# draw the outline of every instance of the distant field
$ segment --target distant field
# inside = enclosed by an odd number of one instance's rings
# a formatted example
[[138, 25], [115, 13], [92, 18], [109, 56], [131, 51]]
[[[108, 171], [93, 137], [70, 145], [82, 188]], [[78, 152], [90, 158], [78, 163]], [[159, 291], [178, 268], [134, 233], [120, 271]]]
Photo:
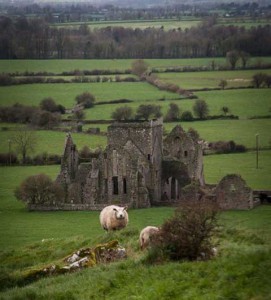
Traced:
[[245, 178], [247, 185], [254, 189], [266, 189], [271, 190], [271, 150], [267, 151], [261, 151], [259, 154], [259, 167], [260, 168], [256, 169], [256, 152], [250, 152], [239, 154], [214, 155], [206, 156], [204, 158], [204, 170], [206, 182], [215, 184], [221, 180], [225, 175], [235, 173], [241, 175], [244, 180]]
[[[66, 134], [65, 132], [51, 131], [44, 130], [40, 130], [35, 132], [35, 136], [37, 137], [38, 141], [36, 145], [34, 153], [29, 153], [30, 157], [36, 154], [41, 154], [45, 152], [49, 154], [56, 154], [63, 155]], [[100, 146], [104, 148], [107, 140], [106, 136], [72, 133], [72, 137], [77, 146], [79, 150], [85, 145], [93, 149], [94, 149]], [[10, 131], [0, 131], [0, 141], [1, 139], [0, 148], [0, 153], [8, 152], [9, 142], [16, 133], [16, 130]], [[11, 151], [17, 151], [15, 146], [11, 141]], [[92, 127], [96, 127], [95, 125]]]
[[[81, 59], [68, 60], [64, 59], [44, 60], [21, 60], [0, 60], [0, 72], [11, 73], [28, 71], [29, 72], [52, 72], [57, 74], [65, 71], [80, 70], [92, 70], [96, 69], [103, 70], [107, 69], [112, 70], [122, 70], [130, 69], [134, 59], [109, 59], [107, 60], [103, 59], [99, 60], [85, 59]], [[212, 61], [219, 65], [223, 65], [227, 64], [225, 56], [218, 58], [204, 58], [182, 59], [145, 59], [149, 66], [159, 68], [182, 66], [210, 66]], [[271, 57], [251, 57], [248, 63], [248, 66], [254, 64], [271, 63]]]
[[[81, 22], [77, 22], [57, 23], [50, 26], [60, 28], [66, 27], [73, 28], [78, 28], [82, 25], [87, 25], [91, 30], [98, 29], [108, 27], [121, 27], [135, 29], [139, 29], [143, 30], [147, 28], [154, 28], [158, 29], [162, 27], [165, 30], [179, 29], [180, 28], [183, 30], [189, 28], [194, 27], [202, 23], [202, 19], [188, 18], [183, 18], [180, 20], [148, 20], [146, 21], [142, 20], [120, 21], [97, 21]], [[218, 25], [233, 26], [238, 26], [248, 28], [259, 26], [269, 25], [270, 22], [263, 20], [257, 20], [247, 19], [239, 18], [241, 19], [227, 18], [218, 18]]]
[[[222, 140], [227, 141], [232, 140], [239, 144], [242, 144], [251, 149], [255, 149], [255, 135], [259, 133], [259, 141], [260, 149], [265, 149], [270, 147], [271, 135], [270, 136], [271, 120], [269, 119], [265, 119], [261, 120], [225, 120], [194, 122], [185, 122], [179, 123], [186, 131], [191, 127], [197, 130], [202, 138], [209, 142], [212, 142]], [[34, 153], [30, 153], [30, 156], [46, 152], [50, 154], [57, 154], [61, 155], [63, 153], [66, 134], [63, 132], [40, 130], [35, 132], [38, 140]], [[107, 144], [107, 138], [106, 136], [72, 133], [73, 140], [77, 144], [77, 148], [80, 149], [85, 145], [93, 149], [100, 147], [104, 148]], [[15, 130], [11, 130], [7, 131], [0, 131], [0, 153], [8, 152], [9, 146], [9, 141], [16, 132]], [[107, 131], [108, 125], [93, 124], [84, 126], [83, 131], [90, 127], [99, 127], [103, 132]], [[168, 132], [178, 123], [165, 123], [165, 129]], [[15, 145], [11, 142], [11, 150], [15, 151]]]
[[271, 70], [236, 70], [234, 71], [213, 71], [199, 72], [165, 73], [161, 73], [157, 76], [163, 80], [167, 82], [173, 83], [178, 85], [185, 89], [215, 88], [218, 88], [221, 80], [226, 80], [227, 84], [226, 88], [237, 87], [246, 87], [252, 85], [252, 80], [253, 76], [257, 73], [262, 73], [266, 74], [271, 75]]
[[229, 19], [223, 18], [225, 19], [219, 19], [218, 24], [218, 25], [233, 26], [238, 26], [243, 27], [247, 29], [254, 27], [261, 26], [270, 25], [270, 21], [262, 19], [258, 19], [254, 20], [253, 19], [235, 18], [227, 18]]
[[[203, 139], [209, 142], [222, 140], [227, 141], [232, 140], [239, 144], [242, 144], [249, 148], [255, 148], [255, 135], [259, 133], [259, 140], [260, 148], [265, 148], [270, 147], [271, 135], [270, 131], [271, 125], [271, 119], [260, 119], [256, 120], [218, 120], [208, 121], [186, 122], [182, 122], [181, 124], [186, 131], [191, 127], [197, 130]], [[169, 132], [177, 123], [166, 123], [165, 126], [166, 130]]]
[[204, 99], [208, 103], [210, 110], [210, 114], [221, 114], [221, 107], [226, 106], [229, 108], [232, 114], [237, 115], [241, 118], [251, 117], [256, 115], [261, 116], [270, 114], [271, 102], [271, 89], [234, 89], [236, 90], [215, 91], [197, 92], [195, 93], [200, 99]]
[[75, 97], [84, 92], [91, 92], [96, 98], [96, 102], [103, 101], [107, 101], [121, 99], [126, 99], [144, 101], [159, 99], [165, 97], [168, 99], [172, 99], [178, 97], [177, 94], [161, 91], [145, 82], [133, 82], [135, 83], [125, 82], [118, 83], [112, 82], [108, 82], [104, 83], [80, 83], [58, 84], [39, 84], [23, 85], [0, 87], [0, 106], [8, 106], [16, 103], [20, 103], [26, 105], [31, 105], [38, 106], [41, 100], [47, 97], [52, 97], [58, 104], [62, 104], [67, 108], [72, 108], [75, 104]]
[[84, 22], [62, 23], [52, 25], [52, 27], [62, 28], [63, 27], [79, 28], [82, 24], [86, 25], [91, 29], [98, 29], [108, 27], [121, 27], [135, 29], [139, 29], [143, 30], [147, 28], [159, 28], [163, 27], [164, 31], [181, 28], [182, 30], [196, 26], [202, 22], [198, 19], [193, 20], [156, 20], [144, 21], [140, 20], [124, 21], [116, 21]]
[[[230, 109], [230, 113], [238, 116], [243, 119], [257, 115], [258, 116], [268, 115], [271, 104], [270, 96], [271, 90], [269, 89], [243, 89], [239, 90], [224, 90], [204, 92], [198, 92], [194, 93], [201, 99], [203, 99], [207, 102], [209, 109], [209, 115], [222, 115], [221, 109], [224, 105]], [[127, 99], [134, 99], [135, 102], [126, 104], [134, 109], [134, 112], [140, 104], [146, 104], [147, 99], [149, 104], [160, 105], [164, 114], [166, 113], [169, 107], [169, 103], [174, 102], [180, 107], [181, 111], [185, 111], [188, 110], [193, 111], [193, 106], [196, 100], [170, 100], [168, 96], [173, 98], [179, 95], [175, 94], [168, 94], [161, 91], [160, 98], [164, 97], [168, 100], [164, 101], [151, 100], [151, 96], [147, 98], [147, 93], [145, 100], [140, 97], [140, 93], [134, 92], [133, 96], [129, 98], [129, 90]], [[118, 107], [125, 105], [123, 104], [113, 104], [109, 105], [98, 105], [93, 108], [85, 110], [87, 119], [111, 119], [112, 112]], [[101, 92], [106, 93], [106, 88]], [[136, 99], [131, 98], [136, 95]], [[139, 92], [145, 93], [143, 90]], [[159, 100], [159, 97], [155, 98]]]

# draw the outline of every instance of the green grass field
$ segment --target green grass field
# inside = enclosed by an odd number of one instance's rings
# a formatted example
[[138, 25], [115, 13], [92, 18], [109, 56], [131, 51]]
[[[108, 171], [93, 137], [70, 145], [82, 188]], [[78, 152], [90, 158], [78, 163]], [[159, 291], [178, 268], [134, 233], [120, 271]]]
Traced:
[[246, 180], [248, 186], [254, 189], [265, 190], [265, 189], [270, 190], [271, 188], [271, 150], [259, 152], [258, 163], [258, 170], [256, 167], [256, 151], [239, 154], [209, 155], [204, 157], [204, 169], [206, 182], [215, 184], [228, 174], [238, 174], [242, 176], [242, 178]]
[[[34, 152], [29, 153], [31, 157], [36, 154], [40, 154], [45, 152], [49, 154], [55, 154], [62, 155], [64, 150], [66, 134], [65, 132], [46, 130], [40, 130], [35, 132], [35, 137], [37, 141], [35, 147]], [[72, 137], [79, 150], [86, 145], [93, 149], [100, 147], [104, 148], [106, 145], [106, 140], [107, 140], [106, 136], [100, 135], [92, 135], [76, 133], [72, 133]], [[0, 147], [0, 152], [8, 152], [9, 140], [11, 140], [11, 151], [16, 151], [16, 146], [12, 142], [13, 136], [16, 135], [16, 130], [11, 130], [9, 131], [0, 131], [1, 142]]]
[[236, 115], [243, 119], [244, 118], [248, 118], [253, 116], [257, 116], [270, 115], [271, 101], [270, 94], [271, 96], [271, 89], [243, 89], [239, 90], [212, 91], [200, 92], [195, 93], [200, 99], [204, 99], [208, 105], [210, 110], [210, 114], [221, 114], [221, 109], [223, 106], [227, 106], [232, 114]]
[[[131, 59], [111, 59], [107, 60], [103, 59], [99, 60], [85, 59], [77, 59], [69, 60], [65, 59], [45, 60], [21, 60], [0, 60], [0, 73], [4, 73], [29, 72], [51, 72], [57, 74], [67, 71], [78, 70], [93, 70], [97, 69], [102, 70], [121, 70], [123, 71], [131, 68], [131, 64], [135, 60]], [[208, 58], [174, 59], [144, 59], [148, 63], [150, 67], [161, 68], [187, 66], [210, 66], [213, 60], [218, 65], [223, 65], [227, 64], [225, 56], [218, 58]], [[248, 66], [258, 64], [271, 63], [271, 57], [251, 57], [248, 63]]]
[[117, 21], [83, 22], [60, 23], [52, 25], [53, 27], [62, 28], [64, 27], [77, 28], [83, 24], [88, 26], [92, 30], [104, 28], [109, 27], [121, 27], [133, 29], [139, 29], [143, 30], [147, 28], [153, 28], [158, 29], [163, 27], [165, 31], [175, 29], [181, 28], [182, 30], [196, 26], [202, 22], [198, 19], [190, 20], [162, 20], [146, 21], [138, 20], [140, 21], [135, 20], [131, 21]]
[[[226, 120], [206, 121], [171, 123], [165, 123], [165, 128], [167, 132], [171, 131], [173, 127], [179, 124], [187, 131], [190, 127], [196, 129], [199, 133], [202, 139], [211, 142], [222, 140], [228, 141], [232, 140], [239, 144], [243, 144], [250, 149], [255, 149], [255, 135], [259, 133], [259, 140], [260, 148], [263, 149], [270, 148], [270, 144], [271, 138], [270, 133], [271, 119], [256, 119], [254, 120]], [[40, 130], [35, 133], [38, 140], [33, 153], [28, 153], [32, 156], [46, 152], [50, 154], [62, 154], [64, 147], [66, 133], [62, 132], [47, 130]], [[73, 139], [79, 150], [85, 145], [93, 149], [94, 149], [100, 146], [103, 148], [107, 145], [107, 138], [103, 135], [92, 135], [76, 133], [72, 133]], [[0, 130], [0, 153], [7, 153], [9, 148], [9, 140], [11, 140], [11, 150], [16, 152], [16, 146], [12, 143], [12, 139], [16, 132], [16, 128], [12, 127], [6, 131]], [[86, 130], [91, 127], [93, 128], [98, 127], [102, 132], [106, 132], [108, 125], [104, 124], [83, 125], [83, 130]]]
[[[259, 133], [259, 141], [261, 149], [270, 147], [270, 142], [271, 138], [270, 133], [271, 119], [259, 119], [257, 120], [218, 120], [210, 121], [188, 122], [182, 122], [181, 124], [186, 131], [191, 127], [197, 130], [203, 139], [209, 142], [223, 140], [227, 141], [232, 140], [239, 144], [242, 144], [249, 148], [255, 148], [255, 135]], [[178, 123], [167, 123], [165, 127], [168, 132]]]
[[164, 81], [176, 84], [181, 87], [185, 89], [190, 89], [213, 88], [218, 88], [221, 80], [226, 80], [227, 84], [226, 88], [247, 87], [252, 85], [252, 77], [257, 73], [262, 73], [266, 74], [271, 75], [271, 70], [236, 70], [234, 71], [214, 71], [198, 72], [172, 73], [160, 73], [158, 77]]
[[128, 82], [123, 83], [108, 82], [104, 83], [82, 83], [60, 84], [41, 84], [21, 85], [4, 87], [0, 87], [0, 106], [6, 106], [18, 103], [29, 105], [38, 106], [41, 100], [47, 97], [51, 97], [55, 100], [57, 104], [62, 104], [67, 108], [71, 108], [76, 104], [75, 99], [76, 96], [85, 92], [90, 92], [95, 96], [96, 102], [123, 99], [128, 99], [136, 101], [140, 101], [157, 100], [165, 97], [168, 99], [173, 99], [178, 97], [178, 95], [169, 92], [161, 91], [145, 82], [136, 82], [132, 83]]
[[[271, 272], [270, 248], [271, 244], [271, 206], [258, 207], [250, 211], [230, 211], [222, 213], [219, 218], [220, 232], [216, 238], [218, 251], [218, 257], [206, 262], [168, 262], [156, 265], [144, 264], [146, 253], [139, 251], [138, 238], [140, 229], [147, 225], [159, 225], [172, 215], [173, 209], [164, 207], [147, 209], [129, 210], [130, 223], [124, 231], [107, 234], [100, 227], [98, 219], [98, 212], [27, 212], [23, 204], [17, 201], [13, 195], [14, 188], [27, 176], [43, 172], [54, 178], [59, 170], [57, 166], [48, 167], [2, 167], [0, 175], [0, 257], [1, 261], [0, 270], [0, 280], [1, 284], [0, 299], [115, 299], [119, 298], [126, 299], [196, 299], [204, 300], [215, 299], [234, 299], [243, 300], [252, 299], [263, 300], [271, 298], [271, 289], [269, 283]], [[81, 247], [92, 247], [98, 243], [105, 242], [112, 239], [118, 239], [128, 252], [128, 258], [121, 262], [103, 265], [66, 275], [53, 276], [31, 283], [24, 280], [24, 275], [32, 270], [43, 268], [54, 263], [59, 264], [63, 258]]]

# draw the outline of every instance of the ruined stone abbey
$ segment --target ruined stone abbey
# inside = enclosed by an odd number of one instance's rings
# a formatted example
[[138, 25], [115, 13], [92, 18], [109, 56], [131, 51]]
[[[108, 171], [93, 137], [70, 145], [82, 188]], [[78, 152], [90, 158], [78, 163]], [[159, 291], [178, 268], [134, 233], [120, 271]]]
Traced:
[[65, 186], [67, 192], [65, 202], [54, 204], [61, 209], [77, 209], [98, 210], [109, 204], [125, 205], [135, 208], [144, 208], [156, 205], [169, 205], [181, 200], [182, 188], [196, 180], [200, 185], [204, 185], [202, 144], [195, 140], [178, 125], [163, 139], [163, 120], [158, 120], [127, 122], [116, 122], [108, 127], [108, 144], [105, 150], [100, 152], [98, 156], [92, 158], [90, 162], [79, 162], [78, 152], [70, 134], [67, 134], [60, 172], [57, 178], [57, 182]]

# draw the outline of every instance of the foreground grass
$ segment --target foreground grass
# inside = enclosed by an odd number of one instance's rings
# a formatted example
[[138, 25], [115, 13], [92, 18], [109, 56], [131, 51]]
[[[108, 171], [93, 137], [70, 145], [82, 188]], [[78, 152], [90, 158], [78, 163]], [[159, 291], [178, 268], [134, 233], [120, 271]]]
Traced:
[[[12, 192], [22, 179], [30, 175], [44, 172], [54, 178], [60, 169], [57, 165], [48, 167], [21, 167], [1, 168], [0, 187], [0, 250], [0, 278], [1, 286], [0, 299], [156, 299], [235, 299], [239, 300], [256, 299], [263, 300], [271, 298], [271, 289], [269, 283], [269, 278], [271, 274], [271, 233], [271, 206], [262, 206], [249, 211], [232, 211], [224, 212], [220, 217], [221, 230], [217, 238], [219, 253], [217, 257], [207, 262], [169, 262], [158, 265], [149, 265], [145, 263], [145, 253], [139, 252], [138, 241], [139, 232], [145, 225], [159, 225], [172, 215], [173, 208], [158, 208], [129, 210], [130, 223], [125, 230], [110, 234], [104, 233], [99, 224], [98, 217], [98, 212], [27, 212], [22, 204], [15, 199]], [[60, 263], [65, 256], [82, 247], [92, 247], [98, 243], [105, 242], [112, 239], [118, 239], [128, 252], [128, 259], [117, 263], [102, 265], [71, 274], [45, 278], [35, 282], [25, 282], [25, 275], [32, 270], [41, 268], [54, 263]]]

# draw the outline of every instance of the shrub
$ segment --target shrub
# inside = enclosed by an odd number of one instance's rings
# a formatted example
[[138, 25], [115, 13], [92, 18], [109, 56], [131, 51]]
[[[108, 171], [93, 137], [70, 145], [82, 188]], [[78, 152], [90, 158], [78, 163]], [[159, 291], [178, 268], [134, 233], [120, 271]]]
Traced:
[[184, 111], [181, 115], [181, 121], [193, 121], [194, 118], [193, 117], [192, 113], [189, 111]]
[[48, 111], [37, 111], [39, 112], [34, 115], [33, 116], [31, 122], [32, 125], [42, 127], [47, 129], [51, 129], [59, 124], [61, 120], [61, 117], [59, 113], [52, 113]]
[[91, 151], [89, 147], [88, 146], [84, 146], [79, 152], [79, 156], [80, 160], [84, 161], [85, 160], [90, 160], [91, 156]]
[[151, 117], [158, 118], [162, 116], [161, 111], [161, 106], [154, 105], [148, 104], [150, 105], [143, 105], [145, 104], [138, 106], [137, 112], [136, 119], [142, 119], [147, 120]]
[[30, 106], [27, 106], [16, 103], [13, 106], [3, 107], [0, 108], [0, 118], [2, 122], [24, 123], [29, 123], [33, 115], [38, 114], [36, 113], [40, 110], [38, 108]]
[[61, 162], [61, 156], [54, 154], [47, 154], [45, 151], [44, 153], [34, 156], [31, 162], [31, 164], [36, 165], [45, 165], [60, 164]]
[[0, 76], [0, 86], [6, 86], [14, 84], [14, 80], [10, 75], [5, 73], [1, 73]]
[[90, 108], [94, 106], [95, 98], [91, 93], [85, 92], [81, 94], [76, 96], [75, 101], [76, 99], [77, 104], [81, 104], [85, 107], [83, 108]]
[[208, 259], [212, 257], [213, 253], [213, 248], [212, 239], [216, 231], [217, 225], [217, 217], [218, 209], [217, 205], [209, 200], [198, 200], [186, 201], [181, 204], [179, 208], [176, 209], [174, 216], [166, 221], [161, 227], [159, 234], [154, 237], [152, 250], [156, 255], [156, 260], [180, 260], [185, 259], [189, 260]]
[[268, 75], [264, 73], [259, 72], [261, 73], [257, 73], [253, 75], [252, 80], [252, 84], [257, 88], [259, 88], [265, 85], [266, 79], [267, 81]]
[[50, 112], [60, 112], [62, 114], [66, 113], [65, 112], [65, 107], [61, 105], [57, 105], [55, 101], [55, 100], [50, 97], [46, 98], [44, 98], [40, 103], [40, 108], [43, 110]]
[[193, 110], [196, 116], [200, 119], [202, 120], [207, 118], [209, 111], [209, 109], [207, 103], [206, 104], [205, 100], [199, 99], [197, 101], [196, 99], [194, 106], [193, 105]]
[[180, 116], [180, 109], [178, 105], [174, 103], [170, 103], [169, 106], [169, 108], [167, 112], [165, 117], [165, 121], [175, 121], [179, 120]]
[[242, 152], [246, 152], [247, 150], [245, 146], [243, 145], [237, 144], [233, 141], [216, 141], [218, 142], [213, 142], [209, 144], [209, 148], [215, 152], [215, 153], [222, 154], [233, 153]]
[[12, 152], [10, 153], [0, 153], [0, 164], [3, 165], [17, 164], [18, 163], [18, 159], [16, 154]]
[[200, 140], [200, 136], [198, 132], [198, 131], [193, 128], [190, 127], [188, 130], [188, 132], [187, 132], [191, 138], [195, 141], [196, 141]]
[[20, 200], [29, 204], [52, 204], [59, 199], [63, 199], [64, 195], [64, 191], [62, 187], [58, 184], [52, 181], [48, 175], [42, 174], [27, 177], [15, 191], [16, 198]]
[[132, 108], [127, 106], [124, 106], [116, 108], [116, 110], [112, 113], [111, 117], [115, 120], [119, 121], [123, 120], [127, 120], [131, 119], [133, 112]]
[[133, 61], [132, 64], [131, 68], [132, 74], [134, 74], [138, 76], [139, 77], [143, 76], [146, 72], [148, 69], [148, 65], [144, 60], [140, 59]]

